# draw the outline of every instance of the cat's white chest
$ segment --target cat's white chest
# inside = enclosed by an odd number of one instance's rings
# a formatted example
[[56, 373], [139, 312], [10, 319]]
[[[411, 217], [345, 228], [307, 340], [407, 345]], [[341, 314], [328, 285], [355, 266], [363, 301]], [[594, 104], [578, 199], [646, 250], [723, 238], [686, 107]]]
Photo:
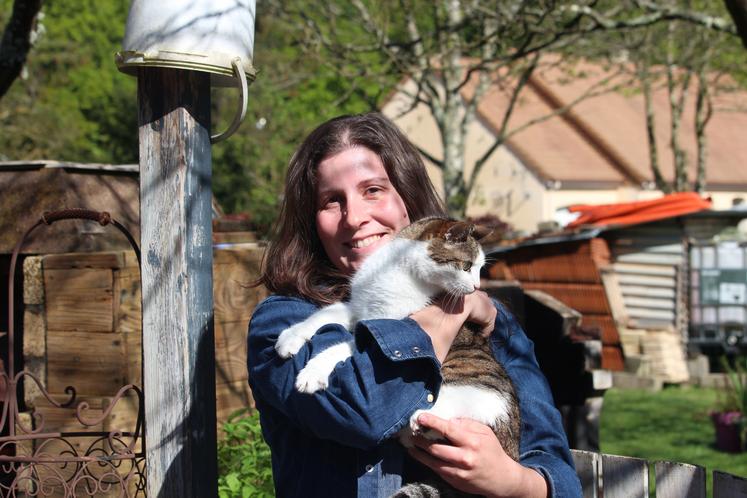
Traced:
[[430, 304], [432, 296], [438, 289], [423, 283], [418, 274], [426, 270], [421, 262], [428, 259], [426, 246], [421, 242], [406, 240], [395, 240], [372, 256], [361, 271], [356, 275], [351, 283], [352, 289], [352, 299], [350, 304], [357, 319], [368, 319], [383, 318], [400, 319], [406, 317]]

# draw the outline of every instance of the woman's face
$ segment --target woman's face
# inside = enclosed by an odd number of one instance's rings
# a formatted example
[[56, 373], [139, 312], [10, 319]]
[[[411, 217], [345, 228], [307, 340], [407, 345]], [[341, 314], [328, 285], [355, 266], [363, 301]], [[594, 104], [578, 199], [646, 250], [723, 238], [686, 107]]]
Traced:
[[320, 162], [318, 166], [316, 226], [319, 237], [329, 258], [336, 267], [346, 273], [351, 274], [358, 269], [367, 256], [391, 240], [396, 233], [410, 223], [404, 202], [391, 183], [379, 155], [364, 147], [352, 147], [329, 157]]

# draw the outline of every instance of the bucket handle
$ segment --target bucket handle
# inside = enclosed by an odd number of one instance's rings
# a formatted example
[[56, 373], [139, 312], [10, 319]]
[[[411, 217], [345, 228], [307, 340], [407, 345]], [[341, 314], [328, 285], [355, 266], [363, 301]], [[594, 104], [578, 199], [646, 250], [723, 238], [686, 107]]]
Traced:
[[235, 76], [239, 81], [240, 101], [241, 99], [240, 107], [229, 127], [222, 133], [211, 136], [211, 143], [214, 144], [230, 137], [238, 128], [244, 119], [246, 115], [248, 100], [248, 85], [241, 64], [241, 57], [236, 57], [231, 62]]

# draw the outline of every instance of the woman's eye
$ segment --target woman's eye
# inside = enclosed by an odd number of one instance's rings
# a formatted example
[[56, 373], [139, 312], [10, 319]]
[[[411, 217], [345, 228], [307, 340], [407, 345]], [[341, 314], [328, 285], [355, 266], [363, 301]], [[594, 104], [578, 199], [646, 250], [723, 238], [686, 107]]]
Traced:
[[366, 194], [370, 196], [379, 194], [382, 190], [380, 187], [368, 187], [365, 191]]
[[463, 262], [462, 265], [462, 269], [465, 271], [470, 271], [472, 267], [472, 263], [470, 262]]
[[336, 197], [331, 197], [333, 198], [326, 199], [322, 204], [322, 209], [330, 209], [338, 207], [340, 203], [340, 199]]

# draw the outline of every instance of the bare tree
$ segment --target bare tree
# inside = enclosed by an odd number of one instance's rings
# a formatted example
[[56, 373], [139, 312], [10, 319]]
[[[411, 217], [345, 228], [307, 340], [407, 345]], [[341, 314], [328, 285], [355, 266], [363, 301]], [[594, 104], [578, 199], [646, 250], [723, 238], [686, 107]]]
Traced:
[[0, 98], [5, 95], [15, 79], [20, 75], [25, 64], [32, 45], [32, 37], [35, 30], [38, 15], [42, 5], [42, 0], [15, 0], [10, 18], [7, 23], [0, 41]]
[[[478, 175], [492, 153], [518, 131], [565, 111], [584, 98], [602, 91], [601, 85], [592, 88], [571, 103], [529, 123], [514, 124], [510, 119], [522, 93], [544, 60], [543, 54], [563, 50], [599, 31], [636, 29], [677, 19], [726, 32], [735, 31], [731, 22], [718, 17], [645, 0], [603, 3], [594, 0], [564, 1], [540, 0], [518, 0], [510, 2], [498, 0], [394, 0], [338, 2], [331, 0], [312, 10], [287, 2], [278, 7], [278, 14], [296, 25], [306, 51], [325, 60], [350, 82], [348, 91], [367, 95], [373, 108], [393, 85], [405, 78], [413, 82], [413, 92], [400, 85], [399, 90], [407, 93], [413, 110], [419, 104], [426, 105], [437, 125], [443, 152], [438, 158], [421, 149], [422, 154], [443, 172], [444, 194], [450, 215], [462, 216]], [[489, 88], [503, 88], [508, 95], [499, 131], [485, 153], [468, 168], [465, 162], [465, 141], [470, 124], [475, 121], [477, 108]]]
[[[740, 71], [729, 64], [729, 59], [738, 57], [733, 42], [733, 30], [715, 30], [707, 23], [697, 23], [684, 15], [661, 23], [653, 24], [634, 30], [608, 31], [593, 41], [596, 51], [604, 56], [624, 54], [622, 65], [632, 65], [631, 89], [638, 88], [643, 96], [650, 168], [657, 188], [664, 192], [693, 190], [702, 193], [706, 187], [706, 169], [708, 154], [706, 128], [714, 112], [713, 98], [720, 94], [734, 89], [734, 83], [724, 72]], [[668, 98], [668, 114], [656, 116], [653, 101], [656, 92], [665, 92]], [[671, 178], [664, 178], [660, 161], [660, 150], [667, 148], [672, 152]], [[711, 13], [699, 13], [700, 18], [722, 19], [726, 12], [720, 4], [709, 5]], [[688, 1], [664, 0], [657, 4], [660, 8], [672, 12], [680, 5], [690, 6]], [[669, 122], [668, 141], [657, 139], [656, 124], [660, 121]], [[696, 156], [688, 157], [683, 143], [688, 140], [695, 142]], [[680, 133], [686, 121], [692, 121], [694, 135], [687, 137]], [[694, 102], [694, 112], [686, 111], [688, 104]]]

